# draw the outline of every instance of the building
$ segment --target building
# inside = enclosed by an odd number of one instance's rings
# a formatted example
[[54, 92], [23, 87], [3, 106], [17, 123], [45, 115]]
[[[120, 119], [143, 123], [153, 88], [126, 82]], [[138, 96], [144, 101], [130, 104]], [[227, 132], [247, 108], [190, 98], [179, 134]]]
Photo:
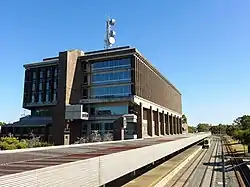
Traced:
[[[40, 126], [45, 137], [57, 144], [63, 144], [66, 124], [69, 124], [70, 130], [70, 141], [73, 142], [79, 137], [90, 134], [92, 130], [97, 130], [101, 133], [118, 131], [123, 127], [118, 119], [127, 114], [127, 124], [125, 132], [125, 138], [130, 138], [132, 134], [137, 134], [138, 138], [145, 137], [163, 136], [170, 134], [178, 134], [182, 133], [182, 127], [181, 122], [182, 110], [181, 93], [156, 69], [152, 65], [137, 49], [129, 47], [121, 47], [111, 49], [86, 52], [75, 50], [60, 52], [57, 57], [43, 59], [43, 61], [24, 65], [25, 73], [23, 104], [24, 108], [31, 110], [31, 116], [25, 119], [27, 124], [32, 121], [31, 126]], [[86, 120], [65, 120], [65, 110], [67, 106], [79, 105], [80, 103], [82, 107], [82, 111], [88, 113]], [[21, 126], [20, 121], [16, 124]]]

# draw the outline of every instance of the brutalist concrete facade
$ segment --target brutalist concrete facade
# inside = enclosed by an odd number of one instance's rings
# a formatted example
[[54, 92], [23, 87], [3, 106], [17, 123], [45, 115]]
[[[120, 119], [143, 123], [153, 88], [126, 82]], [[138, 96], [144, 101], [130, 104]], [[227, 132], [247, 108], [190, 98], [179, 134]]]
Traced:
[[[181, 93], [167, 80], [139, 53], [137, 49], [128, 47], [122, 47], [112, 49], [87, 52], [85, 53], [78, 50], [67, 51], [59, 53], [58, 57], [51, 58], [41, 62], [24, 65], [26, 73], [25, 74], [25, 83], [23, 107], [32, 110], [43, 108], [49, 108], [52, 119], [51, 124], [51, 129], [49, 133], [52, 137], [52, 141], [56, 144], [63, 144], [63, 137], [66, 124], [65, 115], [65, 106], [69, 104], [82, 104], [85, 109], [90, 115], [88, 121], [76, 120], [70, 122], [71, 138], [71, 142], [75, 141], [77, 137], [81, 137], [83, 133], [89, 134], [93, 126], [98, 126], [99, 130], [108, 131], [112, 131], [111, 127], [105, 129], [105, 127], [124, 114], [122, 112], [118, 113], [114, 110], [122, 108], [126, 109], [125, 113], [137, 115], [137, 123], [132, 127], [131, 132], [136, 133], [139, 138], [162, 136], [169, 134], [178, 134], [182, 133], [181, 122], [182, 106], [181, 97]], [[32, 90], [32, 83], [40, 84], [37, 77], [35, 80], [27, 79], [34, 71], [38, 75], [40, 71], [46, 71], [51, 68], [58, 74], [56, 88], [53, 87], [52, 92], [48, 91], [47, 78], [45, 78], [43, 89]], [[103, 77], [108, 77], [109, 81], [97, 84], [93, 82], [95, 75]], [[93, 69], [95, 63], [104, 63], [109, 62], [109, 67]], [[103, 93], [102, 89], [111, 93], [111, 95], [105, 95], [101, 97], [92, 94], [96, 91]], [[30, 99], [38, 93], [44, 96], [39, 101]], [[48, 92], [50, 96], [56, 93], [56, 100], [52, 99], [46, 100]], [[47, 77], [50, 82], [49, 86], [55, 85], [52, 72], [52, 78]], [[123, 94], [126, 87], [128, 95], [121, 95], [112, 92], [117, 92], [121, 91]], [[126, 67], [122, 65], [115, 66], [115, 63], [122, 64], [124, 59], [126, 59]], [[120, 75], [125, 76], [129, 75], [126, 80], [118, 78]], [[113, 81], [114, 76], [118, 76], [117, 80]], [[102, 110], [98, 110], [105, 107], [110, 109]]]

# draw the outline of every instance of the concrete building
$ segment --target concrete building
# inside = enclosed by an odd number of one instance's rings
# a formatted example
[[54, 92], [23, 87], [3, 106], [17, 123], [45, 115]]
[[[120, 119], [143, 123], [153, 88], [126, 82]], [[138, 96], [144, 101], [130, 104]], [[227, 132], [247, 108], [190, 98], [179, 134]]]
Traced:
[[[28, 64], [24, 65], [25, 73], [23, 104], [24, 108], [31, 110], [31, 116], [26, 119], [26, 125], [31, 121], [35, 122], [39, 125], [43, 125], [45, 139], [50, 139], [56, 144], [63, 144], [64, 140], [64, 131], [67, 123], [70, 127], [70, 141], [73, 142], [79, 137], [90, 134], [92, 130], [98, 130], [101, 134], [107, 132], [119, 131], [122, 127], [119, 123], [119, 117], [126, 116], [127, 124], [125, 132], [125, 138], [131, 138], [132, 134], [137, 134], [138, 138], [161, 136], [172, 134], [178, 134], [182, 133], [182, 124], [181, 120], [182, 110], [181, 93], [156, 69], [152, 65], [137, 49], [129, 47], [120, 47], [111, 49], [87, 52], [76, 50], [62, 52], [56, 57], [44, 59], [40, 62]], [[88, 114], [87, 120], [77, 120], [69, 121], [65, 120], [65, 109], [67, 105], [78, 105], [82, 104], [82, 110]]]

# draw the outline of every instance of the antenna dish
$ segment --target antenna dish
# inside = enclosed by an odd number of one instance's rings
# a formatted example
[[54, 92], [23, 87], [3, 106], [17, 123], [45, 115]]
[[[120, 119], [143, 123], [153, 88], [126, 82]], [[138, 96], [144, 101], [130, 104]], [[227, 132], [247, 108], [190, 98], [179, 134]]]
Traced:
[[116, 34], [114, 30], [111, 30], [110, 32], [110, 36], [113, 37], [116, 35]]
[[115, 19], [110, 19], [109, 22], [110, 25], [115, 25]]
[[105, 41], [104, 39], [105, 47], [104, 45], [105, 49], [106, 49], [110, 48], [115, 42], [115, 38], [116, 32], [114, 31], [116, 22], [115, 19], [108, 19], [106, 22], [106, 30]]
[[108, 39], [110, 44], [112, 44], [112, 46], [115, 42], [115, 38], [113, 37], [109, 37], [109, 39]]

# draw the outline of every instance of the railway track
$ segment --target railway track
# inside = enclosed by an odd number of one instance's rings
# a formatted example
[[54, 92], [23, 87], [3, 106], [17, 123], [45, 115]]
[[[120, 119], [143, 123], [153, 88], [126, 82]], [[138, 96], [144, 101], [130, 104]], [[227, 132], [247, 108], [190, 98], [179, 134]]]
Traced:
[[230, 147], [227, 143], [229, 143], [225, 141], [225, 147], [224, 147], [225, 149], [227, 154], [231, 156], [231, 158], [229, 162], [230, 162], [231, 167], [233, 170], [237, 180], [239, 186], [242, 187], [250, 187], [250, 182], [248, 178], [244, 172], [241, 165], [240, 164], [239, 160], [235, 157], [233, 152], [231, 146]]
[[[222, 152], [228, 153], [228, 154], [232, 155], [232, 151], [230, 147], [223, 144], [222, 145], [221, 138], [216, 137], [218, 138], [214, 138], [209, 149], [202, 149], [196, 156], [192, 161], [183, 168], [182, 172], [178, 173], [177, 176], [173, 177], [166, 185], [166, 187], [216, 187], [223, 186], [224, 181], [226, 187], [250, 187], [249, 181], [247, 181], [247, 178], [242, 170], [240, 166], [235, 166], [239, 164], [238, 160], [232, 156], [233, 159], [230, 160], [230, 165], [228, 165], [228, 162], [224, 161], [224, 157], [222, 157]], [[224, 175], [223, 174], [223, 162], [225, 170]], [[222, 176], [225, 176], [225, 181]]]
[[[214, 158], [216, 159], [218, 157], [213, 157], [213, 155], [217, 154], [218, 149], [219, 145], [218, 146], [219, 141], [216, 139], [213, 140], [210, 149], [202, 149], [200, 153], [198, 153], [194, 159], [188, 164], [183, 168], [182, 172], [181, 172], [170, 181], [166, 186], [176, 187], [187, 186], [195, 187], [196, 186], [208, 186], [204, 183], [207, 183], [207, 180], [212, 181], [210, 180], [211, 176], [208, 180], [207, 174], [209, 171], [210, 175], [214, 175], [210, 172], [214, 170], [209, 170], [209, 165], [203, 165], [204, 162], [210, 163], [210, 160]], [[202, 175], [200, 174], [198, 178], [196, 177], [197, 173], [201, 173], [201, 172], [202, 170], [204, 174]]]

